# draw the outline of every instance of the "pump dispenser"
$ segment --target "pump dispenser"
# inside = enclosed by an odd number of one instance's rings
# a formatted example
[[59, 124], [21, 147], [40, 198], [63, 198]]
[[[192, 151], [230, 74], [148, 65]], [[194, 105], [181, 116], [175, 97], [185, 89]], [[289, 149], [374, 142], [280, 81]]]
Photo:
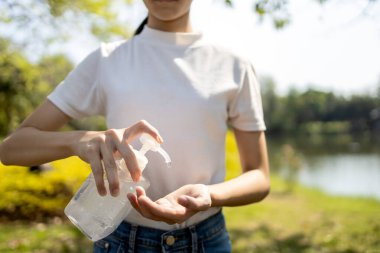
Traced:
[[161, 147], [159, 143], [155, 140], [150, 135], [146, 134], [142, 134], [140, 137], [140, 142], [143, 144], [139, 152], [141, 153], [139, 154], [145, 155], [145, 153], [149, 150], [153, 150], [151, 151], [157, 152], [162, 155], [166, 162], [168, 167], [172, 166], [171, 165], [171, 160], [169, 156], [165, 150]]
[[[65, 213], [72, 223], [78, 227], [90, 240], [95, 241], [102, 239], [112, 233], [119, 225], [128, 214], [132, 207], [127, 198], [127, 193], [134, 193], [137, 186], [140, 186], [146, 189], [151, 185], [143, 176], [137, 183], [133, 181], [125, 163], [124, 159], [116, 158], [115, 161], [117, 166], [120, 185], [120, 191], [118, 197], [113, 197], [109, 194], [101, 197], [97, 191], [94, 178], [92, 172], [88, 177], [66, 207]], [[163, 156], [168, 167], [172, 164], [170, 158], [167, 153], [154, 138], [146, 134], [141, 134], [140, 139], [142, 146], [139, 151], [130, 146], [136, 157], [139, 168], [143, 171], [148, 163], [148, 160], [145, 155], [149, 150], [157, 152]], [[105, 184], [108, 194], [109, 192], [107, 179], [105, 177]]]

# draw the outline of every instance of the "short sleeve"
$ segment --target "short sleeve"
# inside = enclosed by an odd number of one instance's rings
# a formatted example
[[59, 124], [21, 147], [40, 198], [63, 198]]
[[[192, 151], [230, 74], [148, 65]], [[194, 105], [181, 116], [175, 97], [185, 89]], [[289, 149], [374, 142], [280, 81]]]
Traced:
[[236, 93], [233, 98], [230, 102], [228, 111], [229, 123], [231, 127], [244, 131], [262, 131], [266, 130], [263, 113], [262, 103], [259, 84], [253, 67], [251, 64], [247, 64], [244, 69], [240, 85]]
[[66, 114], [72, 118], [76, 119], [94, 115], [103, 115], [104, 102], [103, 102], [101, 89], [99, 87], [99, 68], [101, 57], [101, 49], [98, 49], [90, 54], [74, 69], [67, 76], [64, 81], [62, 81], [48, 97], [50, 101]]

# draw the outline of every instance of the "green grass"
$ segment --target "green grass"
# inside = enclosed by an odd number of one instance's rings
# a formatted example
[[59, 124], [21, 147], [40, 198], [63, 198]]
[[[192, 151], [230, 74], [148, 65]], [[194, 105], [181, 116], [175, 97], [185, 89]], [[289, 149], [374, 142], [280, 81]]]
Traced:
[[51, 252], [64, 252], [81, 253], [92, 252], [92, 245], [90, 241], [83, 236], [80, 232], [67, 222], [63, 223], [60, 220], [47, 223], [24, 223], [14, 222], [0, 225], [0, 252], [15, 252], [13, 253], [32, 252], [44, 253]]
[[380, 203], [374, 200], [337, 197], [328, 196], [318, 191], [297, 186], [291, 193], [284, 191], [284, 182], [272, 176], [272, 191], [269, 197], [262, 203], [238, 208], [224, 208], [234, 247], [234, 252], [254, 252], [258, 253], [271, 252], [294, 253], [303, 252], [307, 253], [328, 252], [334, 253], [375, 252], [380, 252]]
[[[273, 253], [380, 253], [380, 202], [369, 199], [330, 196], [316, 190], [296, 185], [289, 190], [288, 183], [272, 174], [271, 181], [271, 194], [263, 202], [252, 205], [234, 208], [224, 208], [228, 227], [233, 244], [233, 252]], [[46, 223], [20, 222], [7, 222], [0, 224], [0, 252], [92, 252], [92, 244], [65, 219], [55, 218]], [[232, 136], [229, 134], [227, 140], [227, 179], [239, 175], [239, 160]], [[59, 167], [64, 167], [64, 161], [55, 165]]]

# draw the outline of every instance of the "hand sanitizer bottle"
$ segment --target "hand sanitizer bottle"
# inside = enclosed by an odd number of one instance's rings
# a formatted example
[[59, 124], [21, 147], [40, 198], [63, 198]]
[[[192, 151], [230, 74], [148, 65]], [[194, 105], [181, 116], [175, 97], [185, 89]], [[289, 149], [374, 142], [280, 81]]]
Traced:
[[[139, 182], [133, 181], [129, 172], [123, 159], [115, 159], [118, 171], [120, 186], [120, 191], [118, 197], [113, 197], [109, 194], [105, 196], [100, 196], [97, 191], [95, 182], [92, 172], [88, 177], [66, 207], [64, 212], [71, 222], [79, 228], [90, 240], [95, 241], [102, 239], [112, 233], [119, 225], [128, 214], [132, 207], [127, 197], [127, 193], [134, 193], [136, 186], [140, 186], [147, 190], [150, 184], [143, 176]], [[145, 157], [145, 153], [150, 150], [160, 153], [164, 158], [168, 166], [170, 166], [171, 161], [169, 156], [150, 135], [144, 134], [140, 136], [140, 140], [143, 145], [139, 151], [132, 148], [136, 156], [139, 168], [143, 171], [149, 160]], [[104, 183], [109, 193], [107, 178]]]

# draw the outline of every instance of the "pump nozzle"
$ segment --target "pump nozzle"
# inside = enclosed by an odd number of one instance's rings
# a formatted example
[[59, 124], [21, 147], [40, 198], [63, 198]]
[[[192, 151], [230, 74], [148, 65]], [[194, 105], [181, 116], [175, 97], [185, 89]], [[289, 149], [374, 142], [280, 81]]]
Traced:
[[159, 147], [157, 150], [157, 152], [159, 152], [164, 158], [166, 163], [169, 168], [171, 167], [171, 160], [168, 154], [163, 148]]
[[149, 150], [151, 150], [159, 153], [163, 156], [168, 167], [172, 166], [171, 165], [171, 160], [168, 154], [153, 137], [147, 134], [142, 134], [140, 137], [140, 141], [142, 144], [142, 146], [139, 152], [143, 155]]

